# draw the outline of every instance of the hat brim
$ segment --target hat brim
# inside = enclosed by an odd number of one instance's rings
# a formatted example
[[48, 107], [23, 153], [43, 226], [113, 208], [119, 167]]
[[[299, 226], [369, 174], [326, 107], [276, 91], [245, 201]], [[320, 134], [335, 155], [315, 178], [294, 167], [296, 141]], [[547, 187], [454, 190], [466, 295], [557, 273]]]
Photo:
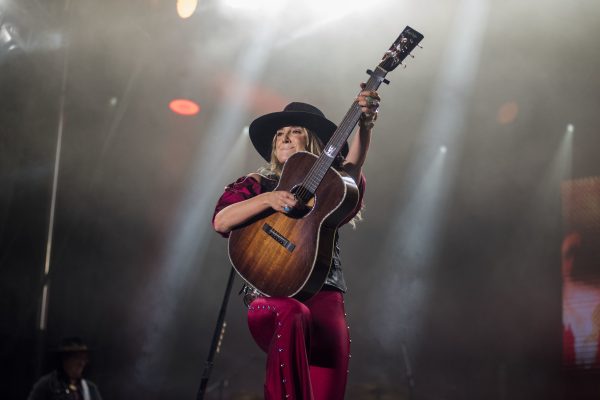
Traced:
[[[327, 143], [337, 128], [336, 124], [325, 118], [312, 113], [300, 111], [282, 111], [268, 114], [259, 117], [252, 122], [249, 128], [249, 136], [255, 148], [258, 152], [267, 162], [271, 162], [272, 145], [273, 137], [278, 129], [287, 126], [302, 126], [312, 131], [317, 135], [324, 145]], [[348, 145], [346, 142], [341, 151], [344, 158], [348, 152]]]
[[82, 353], [80, 352], [89, 353], [90, 349], [85, 345], [73, 345], [71, 346], [62, 346], [54, 350], [55, 353], [63, 354], [70, 353]]

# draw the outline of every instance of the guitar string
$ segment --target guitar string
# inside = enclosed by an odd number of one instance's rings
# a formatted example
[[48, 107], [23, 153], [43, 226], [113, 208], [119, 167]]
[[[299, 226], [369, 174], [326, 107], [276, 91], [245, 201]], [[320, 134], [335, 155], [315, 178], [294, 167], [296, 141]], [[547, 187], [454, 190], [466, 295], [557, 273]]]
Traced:
[[[302, 183], [302, 187], [301, 198], [315, 192], [319, 184], [329, 167], [330, 162], [324, 157], [319, 157], [312, 166]], [[342, 122], [337, 130], [338, 134], [333, 136], [327, 144], [331, 143], [335, 146], [339, 141], [340, 132], [346, 129], [349, 122], [346, 121], [348, 116], [353, 113], [356, 103], [352, 105], [350, 110]]]
[[[336, 148], [341, 148], [357, 122], [359, 117], [360, 109], [357, 102], [355, 102], [345, 117], [334, 135], [328, 144], [330, 143]], [[322, 180], [326, 172], [331, 165], [333, 159], [327, 159], [320, 157], [313, 165], [303, 182], [303, 188], [309, 186], [314, 189], [302, 190], [298, 192], [303, 196], [308, 195], [315, 192], [318, 186]], [[377, 89], [383, 80], [387, 71], [378, 66], [375, 73], [372, 74], [366, 84], [365, 90], [370, 90]], [[315, 170], [319, 173], [315, 177]], [[345, 131], [347, 133], [341, 133]]]
[[[303, 181], [301, 189], [298, 193], [301, 198], [315, 192], [327, 171], [332, 163], [333, 159], [326, 159], [323, 157], [319, 157], [310, 170]], [[347, 137], [358, 120], [360, 111], [360, 108], [357, 102], [354, 102], [337, 130], [337, 134], [327, 143], [339, 149], [345, 142], [345, 137]], [[371, 90], [376, 89], [381, 83], [383, 77], [375, 76], [371, 76], [366, 85], [364, 90]]]
[[[337, 130], [337, 134], [335, 134], [328, 144], [330, 144], [337, 148], [341, 148], [345, 141], [345, 137], [350, 135], [349, 134], [348, 130], [351, 130], [357, 122], [358, 116], [360, 109], [357, 102], [355, 102], [341, 123], [340, 126]], [[333, 159], [327, 159], [321, 156], [313, 165], [310, 172], [306, 177], [310, 186], [314, 191], [322, 179], [322, 176], [319, 180], [319, 175], [324, 175], [332, 163]], [[367, 91], [377, 87], [377, 82], [371, 82], [371, 78], [367, 85]], [[315, 170], [318, 172], [317, 176], [313, 175]]]
[[[339, 153], [339, 149], [333, 158], [319, 157], [313, 165], [305, 177], [296, 195], [303, 200], [305, 197], [315, 193], [324, 176], [335, 158]], [[352, 130], [360, 117], [360, 107], [357, 101], [355, 101], [341, 123], [336, 132], [329, 142], [335, 148], [341, 148], [350, 135]], [[385, 75], [379, 76], [373, 73], [367, 82], [364, 90], [376, 90], [381, 83]]]
[[[348, 113], [341, 123], [337, 133], [330, 141], [331, 145], [336, 148], [342, 148], [345, 142], [347, 137], [356, 124], [360, 114], [360, 107], [356, 101], [351, 107]], [[331, 165], [333, 160], [334, 159], [322, 159], [316, 162], [320, 175], [324, 175]], [[376, 89], [378, 85], [376, 81], [372, 82], [373, 78], [371, 78], [364, 89], [369, 90]], [[313, 182], [313, 186], [320, 184], [320, 179], [315, 179], [314, 175], [312, 178]]]

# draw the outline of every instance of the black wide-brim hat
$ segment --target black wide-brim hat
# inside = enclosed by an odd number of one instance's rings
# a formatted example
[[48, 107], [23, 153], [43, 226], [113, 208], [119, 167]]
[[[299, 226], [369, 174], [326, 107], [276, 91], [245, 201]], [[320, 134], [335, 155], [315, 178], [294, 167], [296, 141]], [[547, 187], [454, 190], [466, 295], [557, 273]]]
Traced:
[[61, 342], [57, 348], [52, 351], [55, 353], [61, 354], [76, 353], [82, 353], [80, 352], [86, 353], [90, 352], [90, 350], [86, 343], [79, 337], [69, 337], [61, 339]]
[[[273, 138], [277, 130], [286, 126], [302, 126], [312, 131], [317, 135], [325, 146], [337, 128], [336, 124], [327, 119], [319, 109], [309, 104], [300, 102], [292, 102], [285, 107], [283, 111], [279, 112], [270, 113], [257, 118], [250, 124], [249, 131], [249, 135], [252, 142], [257, 151], [267, 162], [271, 162], [272, 144]], [[348, 145], [346, 142], [341, 151], [342, 155], [346, 156], [348, 152]]]

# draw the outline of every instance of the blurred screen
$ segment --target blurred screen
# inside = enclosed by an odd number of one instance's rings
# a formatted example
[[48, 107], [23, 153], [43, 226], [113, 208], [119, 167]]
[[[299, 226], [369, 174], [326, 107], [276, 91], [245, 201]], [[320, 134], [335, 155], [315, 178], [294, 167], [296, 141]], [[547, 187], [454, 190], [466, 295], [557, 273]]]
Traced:
[[561, 186], [562, 208], [564, 232], [561, 251], [562, 262], [561, 262], [563, 289], [562, 293], [563, 349], [563, 366], [570, 369], [600, 369], [600, 177], [593, 177], [574, 180], [564, 181]]

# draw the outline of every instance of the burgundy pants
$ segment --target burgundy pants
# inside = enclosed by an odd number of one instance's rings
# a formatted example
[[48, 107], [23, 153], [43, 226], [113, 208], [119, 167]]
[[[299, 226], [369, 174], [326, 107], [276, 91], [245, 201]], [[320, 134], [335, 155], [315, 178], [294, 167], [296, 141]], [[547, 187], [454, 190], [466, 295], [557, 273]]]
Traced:
[[291, 298], [275, 298], [259, 297], [251, 303], [248, 313], [248, 322], [250, 330], [256, 342], [267, 354], [267, 361], [264, 391], [266, 400], [292, 399], [307, 400], [332, 400], [344, 398], [350, 353], [350, 344], [348, 328], [345, 317], [343, 294], [337, 291], [322, 291], [303, 303]]

